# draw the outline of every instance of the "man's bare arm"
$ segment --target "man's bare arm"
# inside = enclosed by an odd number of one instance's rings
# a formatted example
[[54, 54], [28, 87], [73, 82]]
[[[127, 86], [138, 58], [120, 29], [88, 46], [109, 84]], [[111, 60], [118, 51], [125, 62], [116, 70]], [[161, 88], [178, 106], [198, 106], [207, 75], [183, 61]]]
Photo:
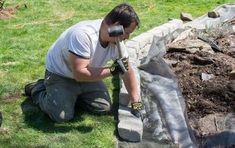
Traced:
[[90, 60], [88, 59], [82, 58], [77, 56], [73, 54], [70, 55], [70, 60], [72, 64], [72, 69], [74, 77], [77, 81], [95, 81], [100, 80], [109, 76], [111, 76], [110, 71], [108, 67], [100, 68], [93, 68], [89, 67]]
[[141, 101], [140, 98], [140, 91], [139, 84], [134, 72], [133, 67], [132, 69], [131, 65], [129, 65], [129, 69], [128, 72], [123, 75], [123, 80], [126, 88], [128, 92], [129, 98], [131, 102], [132, 103]]

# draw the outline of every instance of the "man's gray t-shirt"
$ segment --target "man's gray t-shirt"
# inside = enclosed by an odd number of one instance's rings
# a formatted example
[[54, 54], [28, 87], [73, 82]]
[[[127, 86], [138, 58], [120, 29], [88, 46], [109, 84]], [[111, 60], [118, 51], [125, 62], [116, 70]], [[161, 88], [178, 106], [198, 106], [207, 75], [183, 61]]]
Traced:
[[[46, 62], [46, 69], [51, 72], [62, 76], [70, 78], [74, 78], [72, 71], [72, 65], [70, 61], [70, 53], [74, 54], [80, 57], [90, 59], [89, 67], [103, 67], [110, 59], [114, 60], [119, 57], [119, 53], [116, 44], [109, 44], [105, 49], [100, 45], [99, 38], [99, 31], [102, 21], [100, 18], [99, 20], [95, 20], [83, 21], [76, 24], [72, 26], [63, 32], [60, 36], [50, 48], [47, 55]], [[128, 55], [127, 51], [124, 49], [125, 47], [123, 43], [121, 43], [121, 47], [126, 58]]]

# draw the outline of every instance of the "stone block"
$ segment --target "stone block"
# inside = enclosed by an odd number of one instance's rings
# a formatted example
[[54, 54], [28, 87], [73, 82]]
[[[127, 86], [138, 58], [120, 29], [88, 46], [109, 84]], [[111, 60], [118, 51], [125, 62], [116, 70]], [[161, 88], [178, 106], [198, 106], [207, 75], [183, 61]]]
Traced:
[[118, 125], [118, 132], [120, 137], [124, 140], [132, 142], [138, 142], [142, 140], [143, 130], [143, 124], [140, 118], [136, 118], [131, 112], [130, 108], [128, 107], [119, 106], [118, 115], [119, 122]]
[[137, 52], [136, 48], [128, 48], [127, 51], [128, 49], [129, 58], [137, 59]]
[[134, 41], [139, 42], [140, 49], [141, 49], [148, 44], [151, 44], [153, 39], [153, 34], [151, 33], [146, 32], [141, 34], [140, 35], [133, 38]]
[[125, 43], [126, 48], [128, 49], [129, 48], [136, 49], [136, 50], [140, 49], [139, 44], [139, 42], [132, 39], [128, 41]]

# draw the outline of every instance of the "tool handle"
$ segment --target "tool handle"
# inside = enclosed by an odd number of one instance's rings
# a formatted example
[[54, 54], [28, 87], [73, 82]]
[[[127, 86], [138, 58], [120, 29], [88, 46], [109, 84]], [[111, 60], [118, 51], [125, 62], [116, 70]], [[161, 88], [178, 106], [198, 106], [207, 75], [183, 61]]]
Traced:
[[122, 57], [123, 59], [123, 52], [121, 48], [119, 39], [117, 39], [116, 44], [118, 49], [119, 55], [120, 60]]
[[125, 74], [127, 71], [127, 70], [124, 65], [122, 61], [122, 59], [118, 59], [117, 62], [120, 66], [120, 67]]

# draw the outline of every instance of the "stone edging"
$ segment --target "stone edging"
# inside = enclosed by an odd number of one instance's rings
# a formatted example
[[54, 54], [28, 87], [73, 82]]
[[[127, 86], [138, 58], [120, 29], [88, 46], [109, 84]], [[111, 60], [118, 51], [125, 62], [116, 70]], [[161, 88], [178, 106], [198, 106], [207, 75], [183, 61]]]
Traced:
[[129, 53], [130, 58], [133, 59], [140, 59], [146, 56], [150, 47], [152, 43], [154, 35], [155, 36], [162, 37], [167, 35], [179, 28], [183, 28], [183, 21], [182, 21], [178, 19], [174, 19], [160, 26], [154, 28], [135, 37], [129, 40], [125, 43], [127, 49]]

